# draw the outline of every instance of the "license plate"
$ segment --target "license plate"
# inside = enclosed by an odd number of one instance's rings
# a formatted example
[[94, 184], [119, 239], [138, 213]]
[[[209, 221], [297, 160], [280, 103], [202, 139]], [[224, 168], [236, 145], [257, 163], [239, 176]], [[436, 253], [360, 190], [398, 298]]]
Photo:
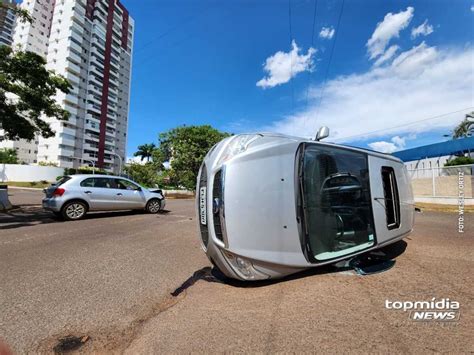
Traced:
[[206, 204], [207, 200], [207, 194], [206, 187], [201, 187], [199, 192], [199, 196], [200, 216], [200, 220], [201, 224], [206, 225], [207, 223], [207, 208]]

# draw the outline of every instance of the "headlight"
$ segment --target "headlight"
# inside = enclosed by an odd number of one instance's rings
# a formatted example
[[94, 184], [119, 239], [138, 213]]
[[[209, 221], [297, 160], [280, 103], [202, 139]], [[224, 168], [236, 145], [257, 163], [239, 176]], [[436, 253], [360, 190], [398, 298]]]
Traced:
[[217, 165], [219, 166], [235, 156], [244, 152], [245, 152], [250, 144], [261, 136], [257, 134], [241, 134], [243, 135], [238, 135], [234, 137], [226, 147], [222, 153]]
[[246, 280], [261, 280], [268, 279], [270, 275], [267, 275], [260, 271], [256, 270], [251, 261], [243, 257], [235, 255], [229, 252], [223, 250], [222, 252], [225, 258], [237, 274]]

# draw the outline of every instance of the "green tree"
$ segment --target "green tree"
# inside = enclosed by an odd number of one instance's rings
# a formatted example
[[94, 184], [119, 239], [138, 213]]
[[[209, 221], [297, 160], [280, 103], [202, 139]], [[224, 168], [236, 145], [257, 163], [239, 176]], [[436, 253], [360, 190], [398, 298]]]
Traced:
[[151, 157], [152, 157], [153, 153], [156, 148], [155, 144], [153, 143], [149, 144], [146, 144], [140, 145], [139, 144], [137, 152], [134, 153], [134, 156], [137, 157], [141, 157], [141, 161], [144, 161], [142, 160], [147, 159], [147, 162], [149, 162]]
[[194, 189], [198, 172], [201, 164], [206, 154], [213, 146], [224, 138], [229, 136], [229, 133], [221, 132], [209, 125], [204, 125], [200, 126], [184, 126], [175, 128], [159, 135], [159, 146], [156, 150], [153, 156], [155, 162], [162, 164], [167, 161], [171, 163], [169, 173], [171, 183], [177, 186], [181, 185], [189, 189]]
[[453, 131], [452, 136], [453, 139], [463, 138], [472, 136], [472, 134], [474, 130], [474, 120], [470, 119], [474, 117], [474, 112], [470, 113], [472, 114], [467, 114], [464, 120], [462, 121], [457, 125]]
[[5, 164], [18, 164], [18, 161], [17, 152], [15, 149], [11, 149], [5, 148], [7, 149], [0, 149], [0, 163]]
[[34, 139], [37, 133], [46, 138], [53, 136], [54, 132], [46, 121], [42, 119], [42, 115], [60, 120], [67, 120], [70, 114], [55, 102], [54, 96], [58, 90], [68, 94], [71, 86], [67, 79], [50, 71], [45, 68], [46, 62], [44, 58], [32, 52], [14, 51], [8, 46], [0, 46], [0, 126], [5, 132], [5, 138], [10, 140], [25, 139], [30, 140]]
[[155, 185], [159, 185], [160, 180], [159, 177], [159, 172], [160, 170], [158, 165], [151, 162], [147, 162], [149, 163], [141, 164], [135, 163], [127, 164], [124, 169], [126, 174], [130, 176], [131, 179], [142, 185], [146, 187], [154, 187]]

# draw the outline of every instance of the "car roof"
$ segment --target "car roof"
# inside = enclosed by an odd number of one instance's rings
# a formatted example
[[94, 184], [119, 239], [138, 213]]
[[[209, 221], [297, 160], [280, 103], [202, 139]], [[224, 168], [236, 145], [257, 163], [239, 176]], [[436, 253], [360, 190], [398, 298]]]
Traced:
[[129, 179], [125, 177], [112, 175], [96, 174], [75, 174], [73, 175], [68, 175], [72, 178], [89, 178], [93, 177], [98, 178], [116, 178], [125, 179], [129, 180]]

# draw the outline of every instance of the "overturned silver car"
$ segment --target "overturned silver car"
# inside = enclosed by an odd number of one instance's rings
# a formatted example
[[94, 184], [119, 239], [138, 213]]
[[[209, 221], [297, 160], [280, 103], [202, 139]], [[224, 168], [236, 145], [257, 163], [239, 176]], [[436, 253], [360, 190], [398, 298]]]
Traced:
[[283, 277], [305, 269], [333, 263], [377, 249], [400, 240], [412, 231], [414, 220], [414, 204], [410, 181], [403, 163], [393, 156], [362, 149], [300, 138], [269, 133], [236, 135], [225, 139], [212, 148], [205, 158], [198, 176], [196, 193], [198, 222], [203, 249], [210, 260], [222, 273], [229, 277], [242, 280], [258, 280]]

